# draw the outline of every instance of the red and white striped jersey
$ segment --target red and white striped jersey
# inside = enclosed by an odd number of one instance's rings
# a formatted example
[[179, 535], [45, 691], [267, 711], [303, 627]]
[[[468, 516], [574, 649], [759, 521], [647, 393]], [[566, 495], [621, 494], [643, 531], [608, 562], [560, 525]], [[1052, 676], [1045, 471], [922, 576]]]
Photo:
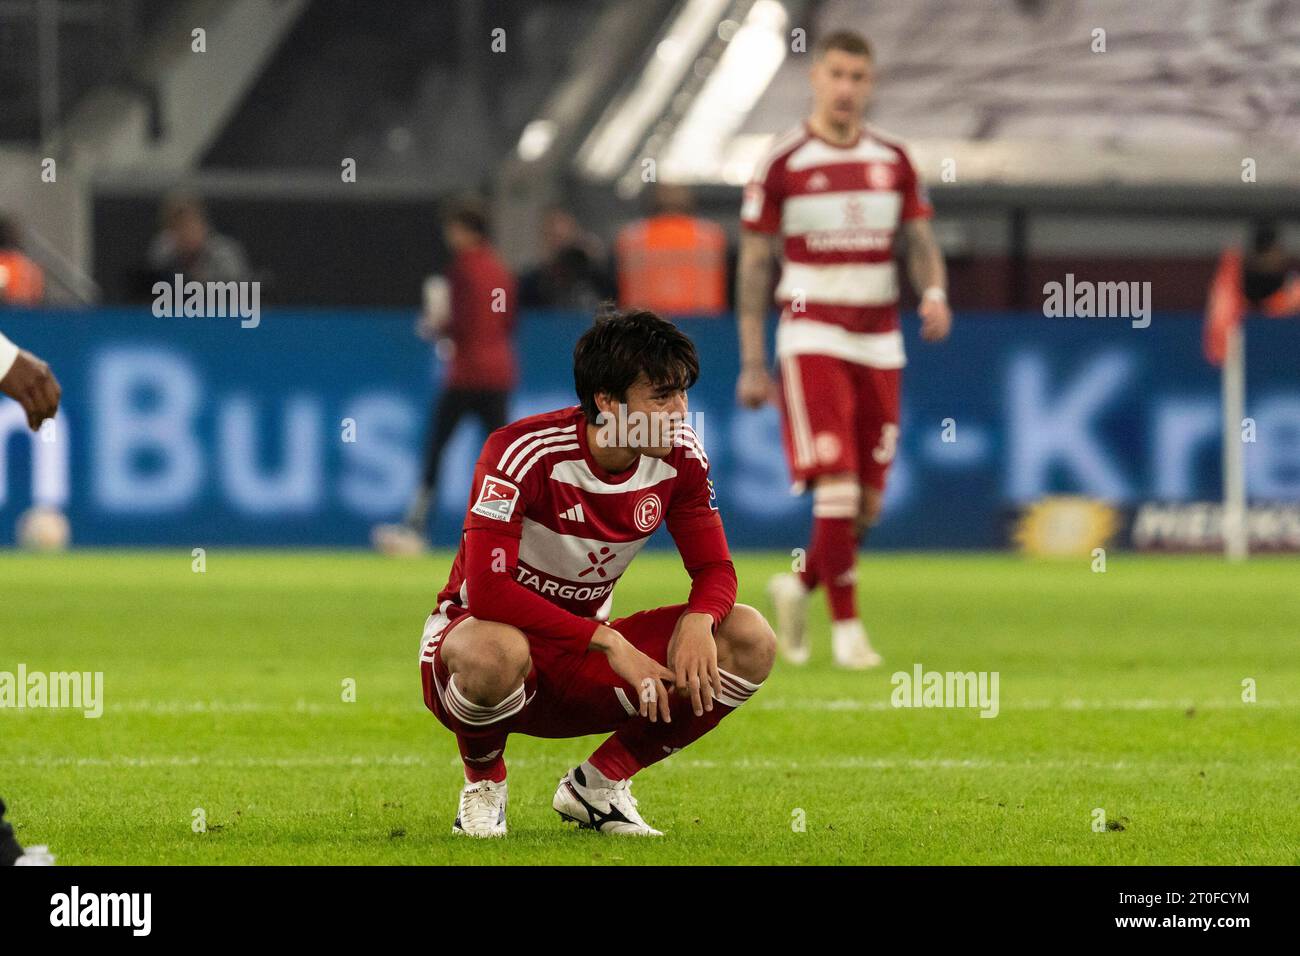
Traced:
[[460, 545], [447, 585], [439, 595], [439, 610], [453, 619], [466, 611], [480, 618], [508, 623], [534, 634], [586, 642], [599, 622], [608, 619], [614, 587], [640, 549], [662, 523], [666, 524], [693, 579], [689, 607], [712, 614], [717, 622], [728, 614], [735, 600], [735, 579], [708, 471], [708, 459], [695, 431], [683, 426], [679, 443], [664, 460], [642, 455], [635, 466], [620, 474], [605, 472], [590, 453], [584, 412], [576, 406], [520, 420], [490, 434], [477, 463]]
[[853, 144], [839, 147], [818, 136], [805, 124], [777, 138], [744, 192], [741, 217], [744, 229], [783, 236], [783, 269], [775, 296], [783, 311], [777, 335], [777, 357], [800, 354], [827, 354], [879, 368], [898, 368], [906, 364], [898, 318], [898, 281], [894, 258], [895, 235], [902, 221], [933, 216], [926, 192], [903, 145], [866, 126]]

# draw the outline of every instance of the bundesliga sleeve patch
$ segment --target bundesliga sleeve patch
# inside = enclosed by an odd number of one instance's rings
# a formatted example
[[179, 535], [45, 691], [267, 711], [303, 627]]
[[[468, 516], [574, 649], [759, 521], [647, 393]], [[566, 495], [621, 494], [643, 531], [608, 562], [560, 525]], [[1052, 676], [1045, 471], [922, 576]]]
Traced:
[[477, 499], [471, 510], [475, 514], [488, 518], [509, 522], [519, 497], [519, 489], [511, 483], [501, 478], [486, 476]]

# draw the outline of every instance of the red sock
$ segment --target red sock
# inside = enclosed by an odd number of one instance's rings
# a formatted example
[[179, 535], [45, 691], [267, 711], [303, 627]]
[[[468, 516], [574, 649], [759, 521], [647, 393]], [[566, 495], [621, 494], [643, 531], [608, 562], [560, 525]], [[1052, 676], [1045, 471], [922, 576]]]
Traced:
[[467, 780], [474, 782], [485, 779], [500, 782], [506, 778], [506, 767], [503, 755], [510, 727], [515, 725], [518, 715], [527, 705], [526, 687], [522, 685], [500, 702], [492, 705], [478, 705], [467, 699], [457, 688], [454, 675], [448, 679], [444, 699], [462, 758]]
[[851, 518], [827, 517], [814, 517], [812, 565], [816, 567], [821, 582], [826, 588], [831, 620], [838, 621], [857, 617], [856, 596], [856, 558], [855, 521]]
[[671, 755], [710, 731], [728, 714], [751, 696], [762, 685], [749, 682], [722, 670], [723, 696], [714, 700], [712, 711], [706, 710], [702, 716], [695, 715], [688, 700], [674, 695], [671, 706], [672, 721], [651, 723], [648, 719], [637, 716], [630, 718], [627, 724], [601, 744], [589, 759], [593, 767], [610, 780], [628, 779], [638, 771]]
[[506, 765], [503, 756], [508, 734], [500, 732], [470, 736], [458, 731], [456, 737], [464, 766], [466, 779], [471, 782], [487, 779], [497, 783], [506, 779]]

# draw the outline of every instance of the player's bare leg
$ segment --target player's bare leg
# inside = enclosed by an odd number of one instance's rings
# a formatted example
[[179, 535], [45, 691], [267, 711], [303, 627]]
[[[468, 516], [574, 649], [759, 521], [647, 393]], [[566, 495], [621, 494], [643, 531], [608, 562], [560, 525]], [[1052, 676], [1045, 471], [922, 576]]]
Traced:
[[671, 723], [650, 723], [634, 716], [626, 726], [604, 742], [588, 760], [562, 777], [552, 804], [561, 817], [602, 833], [645, 836], [663, 835], [643, 820], [630, 790], [630, 778], [638, 771], [678, 751], [716, 726], [720, 720], [755, 693], [771, 670], [776, 652], [775, 634], [761, 614], [752, 607], [737, 604], [717, 628], [715, 638], [722, 692], [700, 716], [694, 714], [690, 702], [674, 693]]
[[447, 704], [457, 723], [456, 736], [464, 763], [466, 780], [452, 833], [482, 837], [503, 836], [506, 832], [507, 784], [503, 752], [508, 734], [500, 727], [527, 704], [524, 684], [532, 664], [526, 637], [512, 626], [470, 618], [458, 624], [445, 639], [440, 653], [451, 675], [446, 690]]

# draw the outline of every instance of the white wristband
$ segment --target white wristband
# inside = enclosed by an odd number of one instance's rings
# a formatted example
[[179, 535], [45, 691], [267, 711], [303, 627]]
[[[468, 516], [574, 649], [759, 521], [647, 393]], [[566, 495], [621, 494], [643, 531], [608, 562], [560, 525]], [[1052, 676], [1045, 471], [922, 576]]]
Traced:
[[19, 348], [0, 332], [0, 381], [5, 378], [15, 362], [19, 353]]
[[942, 288], [937, 286], [933, 286], [926, 289], [922, 294], [922, 299], [933, 299], [947, 303], [947, 296], [946, 291]]

